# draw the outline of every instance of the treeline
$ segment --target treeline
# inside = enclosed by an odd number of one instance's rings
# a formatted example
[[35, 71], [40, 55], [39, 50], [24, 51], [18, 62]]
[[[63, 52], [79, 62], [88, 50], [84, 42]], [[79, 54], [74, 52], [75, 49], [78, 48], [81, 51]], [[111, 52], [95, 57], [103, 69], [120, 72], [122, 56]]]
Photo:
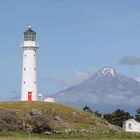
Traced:
[[121, 109], [118, 109], [113, 112], [105, 114], [99, 113], [98, 111], [94, 111], [90, 108], [87, 106], [86, 106], [81, 110], [83, 110], [92, 114], [103, 119], [104, 119], [110, 123], [114, 125], [116, 125], [120, 127], [124, 126], [123, 125], [123, 122], [129, 119], [133, 118], [137, 121], [140, 122], [140, 108], [136, 110], [136, 115], [134, 117], [130, 115], [130, 113], [125, 111]]

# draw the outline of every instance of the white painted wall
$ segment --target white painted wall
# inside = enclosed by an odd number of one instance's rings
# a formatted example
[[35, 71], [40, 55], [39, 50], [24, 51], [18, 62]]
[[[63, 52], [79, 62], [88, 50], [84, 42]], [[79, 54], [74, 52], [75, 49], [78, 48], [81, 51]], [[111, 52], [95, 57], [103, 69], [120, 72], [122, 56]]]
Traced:
[[136, 132], [140, 133], [140, 123], [134, 120], [134, 119], [130, 119], [126, 121], [125, 121], [123, 125], [123, 129], [127, 132]]
[[55, 98], [51, 97], [46, 97], [44, 100], [44, 102], [50, 102], [54, 103], [55, 102]]
[[36, 57], [36, 52], [37, 46], [35, 41], [24, 41], [23, 46], [23, 58], [22, 75], [22, 79], [21, 96], [21, 101], [27, 101], [28, 99], [28, 92], [32, 92], [32, 99], [33, 101], [37, 101], [37, 74]]
[[23, 47], [30, 47], [28, 46], [33, 47], [37, 47], [37, 45], [35, 41], [24, 41], [23, 43]]

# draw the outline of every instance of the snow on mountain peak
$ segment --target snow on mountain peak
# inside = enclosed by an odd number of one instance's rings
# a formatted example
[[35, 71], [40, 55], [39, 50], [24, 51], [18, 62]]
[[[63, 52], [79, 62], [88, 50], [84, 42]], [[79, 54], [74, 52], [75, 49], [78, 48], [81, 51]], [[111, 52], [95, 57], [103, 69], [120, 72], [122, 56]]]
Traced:
[[113, 68], [109, 67], [104, 67], [98, 74], [103, 76], [110, 75], [114, 77], [115, 77], [116, 73], [116, 72]]

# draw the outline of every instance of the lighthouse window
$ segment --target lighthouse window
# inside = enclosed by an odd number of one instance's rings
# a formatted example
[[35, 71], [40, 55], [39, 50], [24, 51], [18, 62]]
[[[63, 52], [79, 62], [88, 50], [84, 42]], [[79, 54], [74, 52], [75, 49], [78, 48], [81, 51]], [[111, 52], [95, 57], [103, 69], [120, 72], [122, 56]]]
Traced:
[[24, 72], [26, 69], [27, 68], [24, 68]]
[[35, 53], [34, 56], [35, 58]]
[[36, 84], [36, 81], [33, 82]]
[[24, 83], [25, 85], [25, 80]]
[[24, 33], [24, 40], [27, 41], [35, 41], [36, 39], [36, 33], [31, 31], [32, 32], [28, 31]]
[[37, 68], [34, 68], [34, 72], [36, 69]]
[[26, 53], [25, 56], [26, 58]]

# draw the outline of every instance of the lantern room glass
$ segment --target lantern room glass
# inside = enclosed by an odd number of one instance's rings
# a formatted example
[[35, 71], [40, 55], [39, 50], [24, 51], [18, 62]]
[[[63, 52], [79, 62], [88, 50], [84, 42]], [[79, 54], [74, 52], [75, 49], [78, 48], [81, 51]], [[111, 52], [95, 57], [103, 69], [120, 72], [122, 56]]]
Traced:
[[36, 32], [35, 32], [30, 28], [25, 32], [24, 33], [24, 41], [36, 41]]

